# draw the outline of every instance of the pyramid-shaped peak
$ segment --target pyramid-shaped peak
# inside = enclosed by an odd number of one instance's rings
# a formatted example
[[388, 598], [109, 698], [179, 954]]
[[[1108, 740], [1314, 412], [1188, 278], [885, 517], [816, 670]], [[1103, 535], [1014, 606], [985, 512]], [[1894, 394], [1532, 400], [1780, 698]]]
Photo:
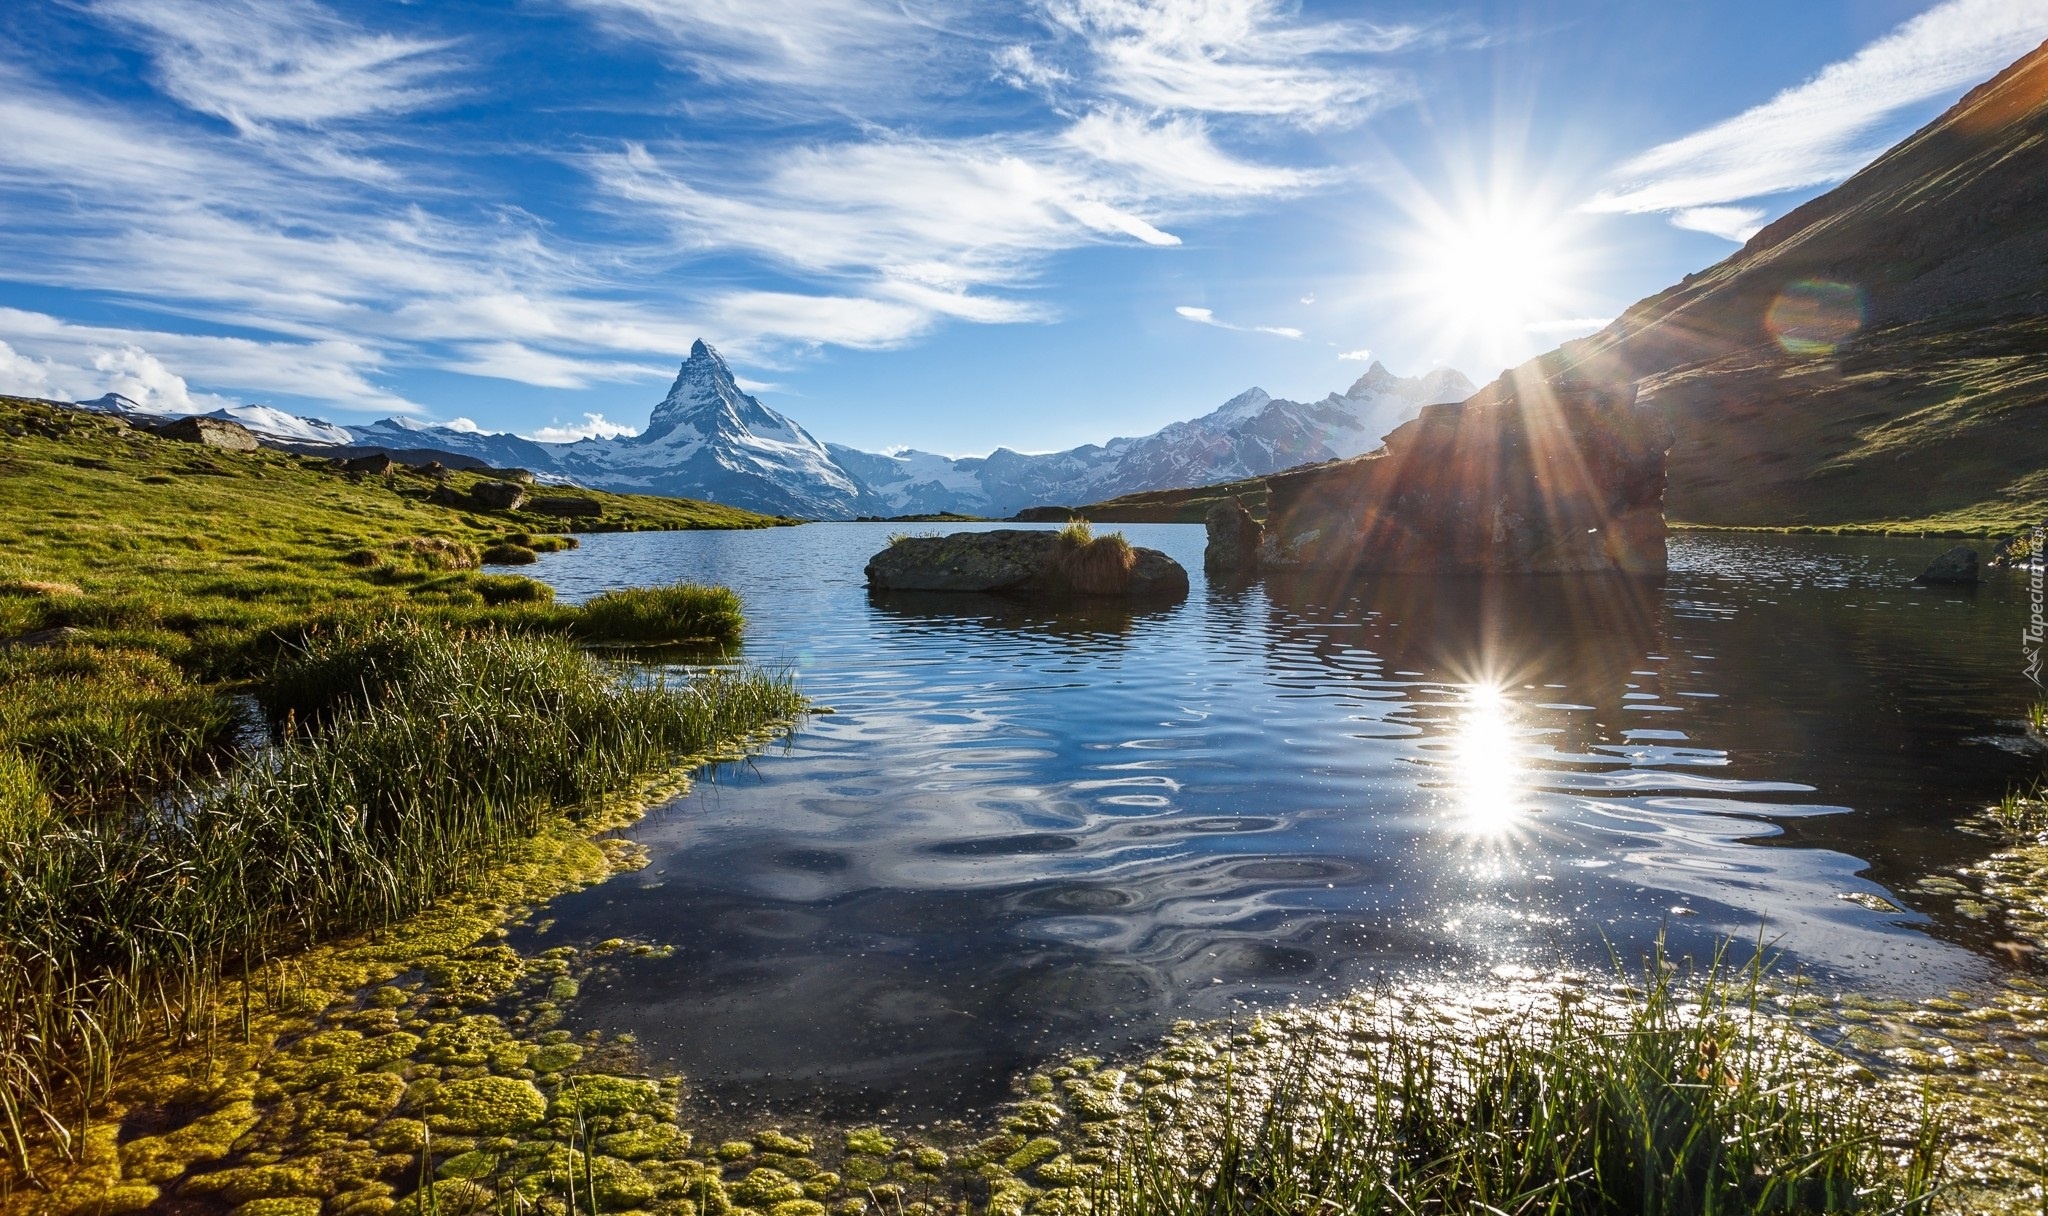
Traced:
[[1375, 393], [1386, 393], [1395, 389], [1398, 379], [1379, 360], [1373, 360], [1365, 373], [1358, 378], [1346, 392], [1346, 396], [1356, 398]]
[[723, 366], [723, 360], [710, 345], [700, 338], [694, 341], [688, 356], [690, 361], [708, 359]]

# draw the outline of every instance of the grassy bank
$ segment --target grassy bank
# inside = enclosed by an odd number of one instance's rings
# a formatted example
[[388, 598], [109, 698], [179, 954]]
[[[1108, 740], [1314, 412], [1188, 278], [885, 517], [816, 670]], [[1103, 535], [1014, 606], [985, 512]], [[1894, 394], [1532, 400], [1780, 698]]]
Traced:
[[[0, 791], [0, 1141], [16, 1174], [34, 1174], [37, 1155], [72, 1162], [135, 1046], [216, 1033], [222, 987], [338, 933], [392, 922], [457, 888], [566, 808], [590, 805], [646, 776], [799, 713], [802, 701], [782, 676], [715, 670], [675, 686], [596, 661], [575, 644], [732, 643], [744, 620], [730, 590], [688, 585], [612, 593], [578, 607], [556, 605], [546, 584], [485, 568], [574, 546], [560, 529], [758, 527], [779, 521], [710, 504], [591, 493], [576, 520], [485, 508], [468, 493], [478, 474], [350, 473], [324, 459], [178, 443], [79, 411], [0, 397]], [[237, 1018], [247, 1024], [250, 989], [243, 981]]]

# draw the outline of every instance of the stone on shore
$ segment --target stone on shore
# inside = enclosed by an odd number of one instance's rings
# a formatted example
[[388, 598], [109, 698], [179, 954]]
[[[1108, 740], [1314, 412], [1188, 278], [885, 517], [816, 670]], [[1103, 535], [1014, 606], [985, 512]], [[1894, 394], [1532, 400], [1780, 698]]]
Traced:
[[527, 500], [528, 494], [524, 487], [514, 483], [499, 481], [481, 481], [471, 489], [470, 496], [477, 505], [485, 509], [505, 511], [517, 510]]
[[1260, 568], [1472, 574], [1613, 572], [1655, 576], [1667, 568], [1662, 502], [1672, 431], [1659, 413], [1635, 404], [1635, 388], [1559, 378], [1524, 382], [1511, 374], [1463, 403], [1425, 406], [1418, 418], [1394, 430], [1377, 453], [1270, 477], [1269, 517], [1259, 552]]
[[1973, 585], [1979, 582], [1979, 555], [1974, 549], [1964, 546], [1954, 546], [1934, 559], [1916, 581], [1925, 584], [1952, 585]]
[[235, 451], [255, 451], [261, 446], [255, 434], [236, 422], [202, 416], [189, 416], [156, 428], [156, 434], [165, 438]]
[[1175, 560], [1154, 549], [1132, 547], [1133, 562], [1119, 590], [1091, 580], [1092, 590], [1081, 590], [1062, 570], [1059, 533], [1048, 530], [1002, 529], [931, 537], [901, 537], [871, 558], [865, 571], [870, 588], [877, 591], [974, 592], [1025, 598], [1075, 597], [1159, 600], [1184, 598], [1190, 588], [1186, 572]]

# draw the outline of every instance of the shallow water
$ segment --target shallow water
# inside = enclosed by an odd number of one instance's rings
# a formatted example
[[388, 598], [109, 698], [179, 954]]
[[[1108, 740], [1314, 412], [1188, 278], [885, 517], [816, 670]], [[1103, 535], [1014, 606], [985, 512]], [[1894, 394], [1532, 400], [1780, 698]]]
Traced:
[[704, 1097], [845, 1115], [952, 1114], [1000, 1097], [1011, 1075], [1059, 1050], [1143, 1042], [1177, 1019], [1223, 1016], [1420, 973], [1604, 964], [1611, 950], [1632, 958], [1664, 932], [1681, 951], [1708, 952], [1720, 938], [1767, 939], [1794, 965], [1843, 985], [1913, 994], [1983, 983], [2004, 963], [1989, 932], [1947, 903], [1915, 908], [1914, 880], [1987, 849], [1952, 825], [2040, 767], [2018, 750], [2025, 587], [2014, 581], [1956, 593], [1908, 585], [1942, 541], [1681, 535], [1664, 586], [1601, 580], [1276, 579], [1232, 589], [1202, 581], [1200, 527], [1138, 524], [1121, 530], [1186, 564], [1196, 584], [1186, 603], [1161, 609], [1052, 612], [980, 597], [870, 599], [860, 571], [893, 526], [836, 524], [759, 532], [598, 534], [535, 568], [568, 601], [616, 586], [688, 579], [732, 584], [748, 602], [747, 659], [795, 666], [809, 695], [838, 713], [812, 719], [791, 746], [719, 775], [632, 832], [653, 854], [649, 868], [553, 904], [521, 946], [637, 935], [677, 947], [671, 958], [631, 960], [575, 1003], [571, 1022], [635, 1031], [652, 1056], [676, 1063]]

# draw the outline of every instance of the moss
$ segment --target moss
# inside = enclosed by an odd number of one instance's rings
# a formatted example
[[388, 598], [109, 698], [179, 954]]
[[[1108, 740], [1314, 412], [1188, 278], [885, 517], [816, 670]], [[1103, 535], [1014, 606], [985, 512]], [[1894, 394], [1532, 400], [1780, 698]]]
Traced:
[[636, 1161], [654, 1157], [676, 1157], [688, 1151], [692, 1142], [691, 1134], [671, 1124], [664, 1123], [645, 1129], [635, 1129], [603, 1136], [596, 1141], [596, 1147], [600, 1152], [623, 1160]]
[[757, 1168], [729, 1188], [731, 1197], [737, 1202], [750, 1207], [769, 1208], [778, 1203], [805, 1198], [802, 1186], [777, 1169]]
[[584, 1054], [585, 1049], [579, 1045], [563, 1042], [547, 1044], [538, 1048], [527, 1060], [527, 1066], [537, 1073], [545, 1074], [557, 1072], [578, 1062]]
[[769, 1208], [770, 1216], [827, 1216], [827, 1208], [822, 1204], [810, 1198], [785, 1200]]
[[793, 1136], [785, 1134], [778, 1128], [770, 1128], [754, 1134], [754, 1142], [760, 1150], [792, 1156], [805, 1156], [813, 1150], [814, 1142], [810, 1136]]
[[284, 1198], [259, 1198], [239, 1204], [230, 1211], [229, 1216], [319, 1216], [322, 1205], [319, 1199], [300, 1197]]
[[481, 1077], [451, 1082], [440, 1087], [433, 1100], [428, 1122], [435, 1131], [494, 1135], [520, 1130], [538, 1123], [549, 1111], [549, 1102], [531, 1082], [503, 1077]]
[[324, 1189], [317, 1170], [307, 1165], [296, 1163], [252, 1166], [219, 1171], [196, 1180], [228, 1202], [237, 1204], [258, 1199], [301, 1197], [318, 1198]]
[[911, 1149], [911, 1159], [918, 1169], [935, 1172], [945, 1169], [949, 1163], [948, 1155], [943, 1151], [933, 1146], [919, 1146]]
[[673, 1119], [674, 1105], [664, 1098], [659, 1085], [651, 1081], [596, 1074], [582, 1074], [565, 1079], [546, 1109], [549, 1119], [615, 1115], [637, 1113]]
[[743, 1140], [728, 1140], [719, 1144], [715, 1151], [718, 1158], [729, 1161], [738, 1161], [754, 1154], [754, 1146], [751, 1142]]
[[495, 1197], [490, 1189], [469, 1179], [446, 1179], [433, 1182], [396, 1204], [391, 1216], [429, 1216], [436, 1212], [449, 1216], [461, 1213], [488, 1211]]
[[886, 1155], [895, 1150], [897, 1142], [884, 1134], [878, 1125], [853, 1129], [845, 1134], [844, 1145], [846, 1152], [857, 1154]]
[[1064, 1146], [1057, 1140], [1046, 1137], [1039, 1137], [1028, 1142], [1004, 1160], [1004, 1167], [1013, 1172], [1021, 1173], [1061, 1152]]

